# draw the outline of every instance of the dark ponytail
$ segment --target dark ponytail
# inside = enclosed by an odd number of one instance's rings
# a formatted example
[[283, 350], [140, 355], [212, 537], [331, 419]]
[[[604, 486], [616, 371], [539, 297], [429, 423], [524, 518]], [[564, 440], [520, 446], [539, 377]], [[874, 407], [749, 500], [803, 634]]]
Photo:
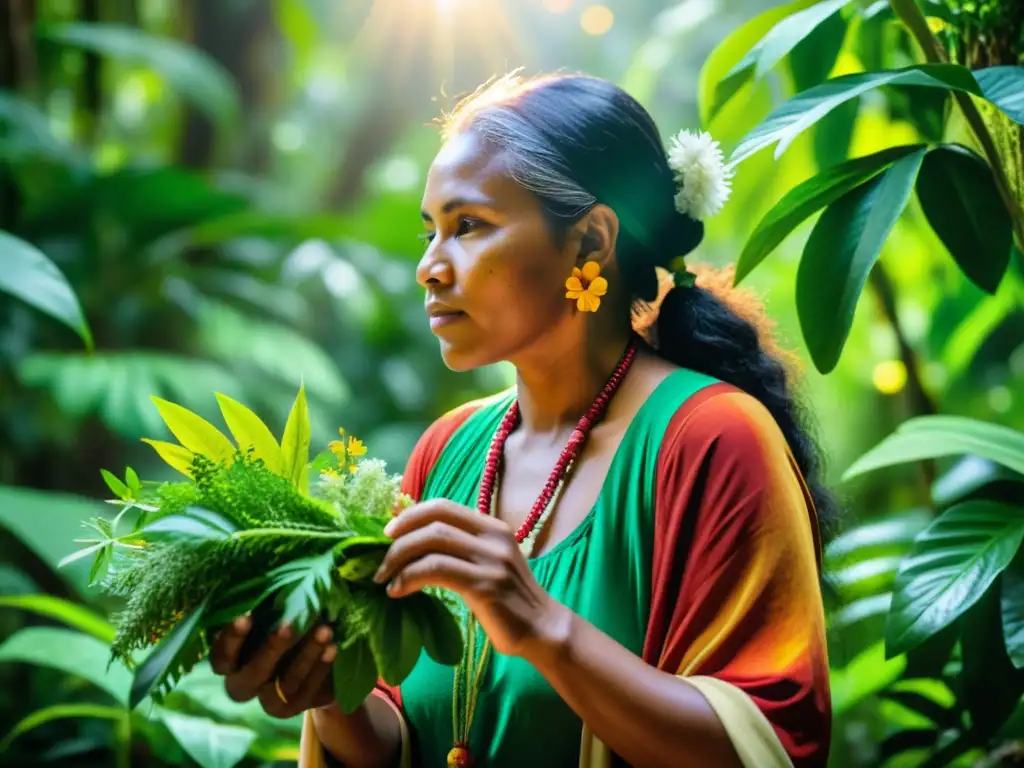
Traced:
[[822, 459], [817, 445], [805, 426], [808, 416], [791, 390], [790, 375], [781, 352], [776, 348], [763, 318], [749, 296], [735, 293], [740, 300], [733, 307], [729, 301], [734, 292], [722, 285], [731, 279], [731, 272], [714, 273], [704, 269], [694, 269], [698, 276], [696, 286], [671, 288], [660, 303], [655, 327], [658, 354], [670, 362], [705, 374], [733, 385], [760, 401], [778, 425], [788, 444], [813, 499], [822, 540], [827, 540], [834, 533], [838, 520], [838, 506], [833, 495], [823, 483]]
[[[766, 317], [745, 292], [733, 291], [723, 274], [700, 270], [695, 287], [660, 288], [657, 268], [665, 268], [697, 247], [703, 235], [703, 223], [676, 210], [677, 181], [656, 126], [647, 111], [622, 89], [605, 80], [584, 76], [553, 76], [525, 79], [511, 75], [490, 83], [463, 101], [444, 123], [446, 138], [466, 130], [477, 133], [506, 154], [510, 175], [539, 198], [556, 238], [598, 202], [610, 206], [620, 219], [615, 258], [639, 313], [655, 318], [656, 351], [667, 360], [734, 385], [758, 399], [776, 421], [786, 439], [812, 496], [823, 540], [832, 532], [838, 507], [823, 483], [819, 450], [804, 425], [805, 415], [791, 391], [781, 351], [776, 349], [766, 326]], [[660, 303], [657, 315], [647, 309]]]

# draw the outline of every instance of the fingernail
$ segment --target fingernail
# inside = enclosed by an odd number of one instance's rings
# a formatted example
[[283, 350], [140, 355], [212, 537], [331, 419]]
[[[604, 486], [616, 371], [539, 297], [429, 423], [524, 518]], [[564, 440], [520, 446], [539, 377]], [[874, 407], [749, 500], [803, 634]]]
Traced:
[[330, 627], [324, 626], [320, 626], [315, 635], [317, 641], [322, 644], [326, 644], [331, 640], [333, 633]]
[[332, 662], [335, 658], [337, 654], [337, 649], [335, 645], [331, 645], [325, 649], [323, 653], [321, 658], [324, 663], [328, 663]]
[[373, 578], [374, 582], [378, 583], [382, 583], [386, 580], [385, 571], [383, 565], [375, 574]]
[[385, 527], [383, 530], [384, 535], [390, 537], [394, 532], [397, 525], [397, 519], [392, 519]]
[[278, 630], [278, 636], [283, 639], [287, 639], [290, 638], [292, 631], [291, 625], [286, 623], [282, 624]]
[[250, 626], [250, 619], [246, 616], [236, 618], [233, 624], [235, 630], [241, 632], [245, 632], [249, 630]]

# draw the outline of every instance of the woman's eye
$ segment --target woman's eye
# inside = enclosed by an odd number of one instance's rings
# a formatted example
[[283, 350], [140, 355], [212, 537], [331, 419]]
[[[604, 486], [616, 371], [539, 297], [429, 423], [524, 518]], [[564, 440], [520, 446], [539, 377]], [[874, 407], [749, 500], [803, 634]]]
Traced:
[[462, 236], [479, 228], [482, 223], [478, 220], [467, 217], [461, 217], [458, 222], [458, 227], [456, 233], [456, 237]]

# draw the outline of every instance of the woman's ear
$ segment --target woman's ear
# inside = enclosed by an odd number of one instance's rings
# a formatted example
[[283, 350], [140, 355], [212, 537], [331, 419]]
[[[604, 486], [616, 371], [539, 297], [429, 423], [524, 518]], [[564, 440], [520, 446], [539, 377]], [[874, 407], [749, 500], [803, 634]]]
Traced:
[[581, 266], [588, 261], [596, 261], [603, 269], [613, 262], [619, 226], [618, 218], [611, 208], [602, 204], [596, 204], [576, 225], [579, 235], [579, 252], [577, 258], [577, 266]]

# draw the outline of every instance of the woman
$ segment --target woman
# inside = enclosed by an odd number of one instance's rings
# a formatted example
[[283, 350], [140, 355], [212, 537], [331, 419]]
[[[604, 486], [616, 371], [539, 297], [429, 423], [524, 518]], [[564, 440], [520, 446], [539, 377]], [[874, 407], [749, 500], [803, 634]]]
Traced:
[[[259, 698], [268, 713], [285, 718], [305, 711], [302, 766], [466, 765], [495, 766], [820, 766], [826, 763], [830, 731], [828, 672], [819, 577], [820, 526], [834, 508], [820, 482], [817, 450], [800, 426], [781, 362], [766, 352], [758, 329], [687, 273], [681, 260], [703, 237], [701, 219], [723, 203], [727, 174], [707, 137], [679, 137], [667, 155], [648, 113], [622, 90], [600, 79], [562, 76], [527, 80], [507, 76], [470, 97], [450, 116], [425, 188], [422, 212], [428, 243], [417, 273], [446, 365], [460, 371], [506, 359], [518, 370], [515, 390], [462, 407], [436, 421], [416, 446], [405, 475], [405, 490], [420, 502], [391, 522], [392, 545], [377, 575], [396, 599], [432, 584], [456, 592], [472, 612], [466, 656], [456, 670], [423, 657], [399, 690], [382, 686], [349, 717], [332, 704], [330, 631], [325, 627], [296, 639], [285, 626], [242, 670], [232, 661], [249, 625], [243, 618], [219, 638], [213, 660], [234, 699]], [[279, 659], [295, 642], [303, 645], [295, 660], [278, 668]]]

